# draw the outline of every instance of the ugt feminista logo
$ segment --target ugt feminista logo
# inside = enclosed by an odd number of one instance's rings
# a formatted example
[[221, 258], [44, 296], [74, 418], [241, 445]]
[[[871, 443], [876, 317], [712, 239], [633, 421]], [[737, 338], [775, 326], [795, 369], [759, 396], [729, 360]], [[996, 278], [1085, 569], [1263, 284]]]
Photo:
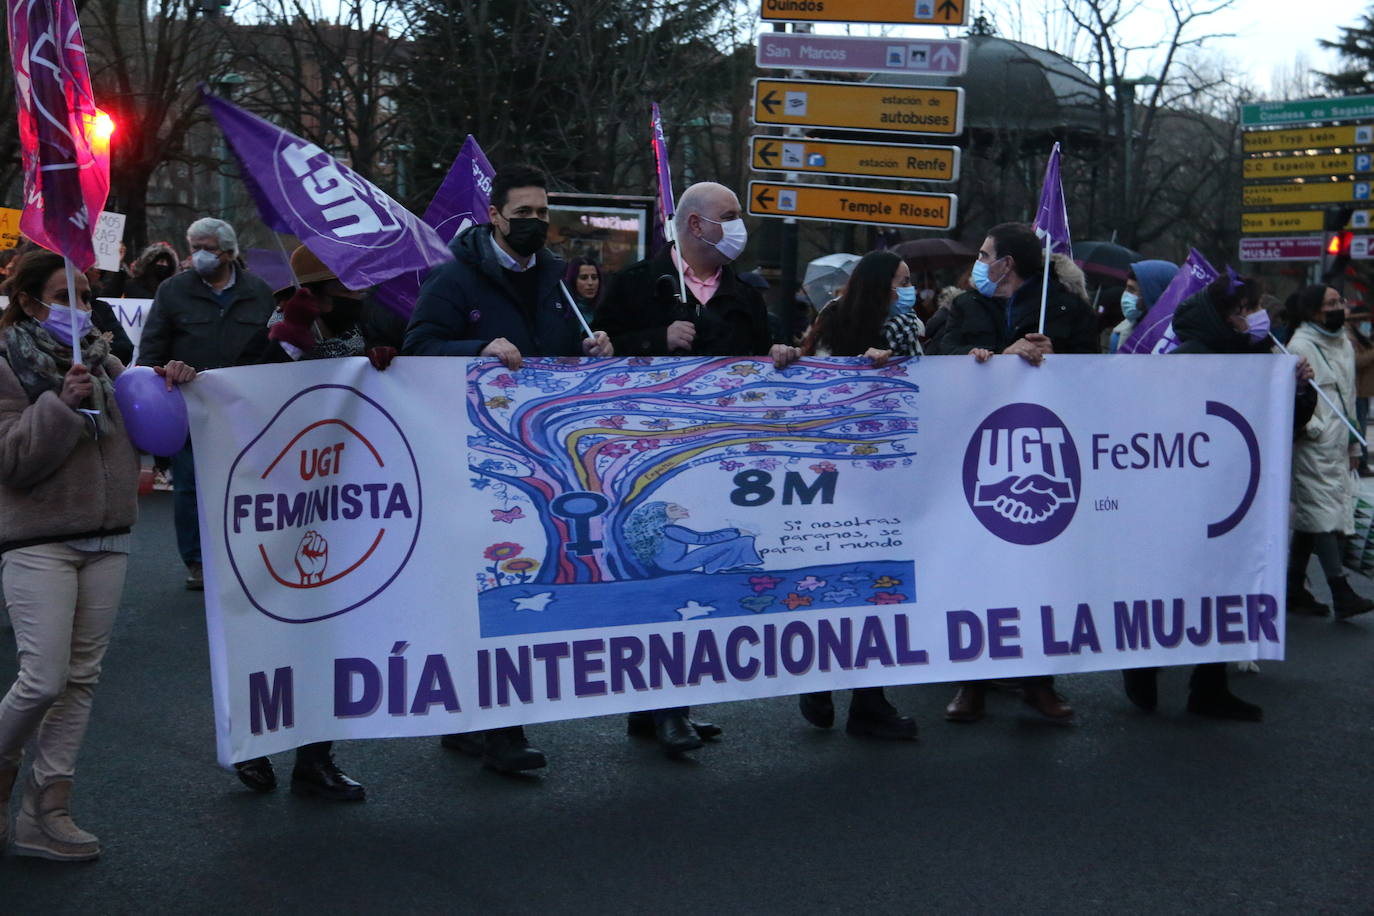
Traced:
[[225, 495], [224, 536], [231, 567], [248, 600], [265, 615], [284, 622], [306, 623], [333, 617], [364, 605], [384, 591], [407, 564], [420, 533], [421, 491], [416, 457], [399, 425], [378, 403], [346, 385], [320, 385], [300, 391], [286, 403], [232, 463]]

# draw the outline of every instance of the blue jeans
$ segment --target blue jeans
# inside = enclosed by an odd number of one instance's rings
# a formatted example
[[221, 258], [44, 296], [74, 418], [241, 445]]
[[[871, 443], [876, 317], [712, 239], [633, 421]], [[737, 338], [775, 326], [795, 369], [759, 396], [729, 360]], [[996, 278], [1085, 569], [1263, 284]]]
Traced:
[[202, 563], [193, 453], [190, 443], [171, 457], [171, 468], [173, 476], [173, 499], [174, 521], [178, 550], [183, 561], [188, 567]]

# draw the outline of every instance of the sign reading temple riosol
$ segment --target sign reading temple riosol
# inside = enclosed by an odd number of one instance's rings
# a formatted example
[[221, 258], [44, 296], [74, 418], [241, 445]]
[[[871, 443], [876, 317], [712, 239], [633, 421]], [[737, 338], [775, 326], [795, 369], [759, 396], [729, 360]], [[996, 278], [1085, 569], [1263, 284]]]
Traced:
[[[920, 359], [873, 369], [853, 360], [806, 360], [780, 373], [763, 359], [530, 360], [514, 374], [491, 360], [402, 359], [378, 373], [362, 359], [214, 370], [187, 387], [197, 459], [219, 755], [224, 764], [324, 739], [421, 735], [835, 688], [1282, 657], [1284, 552], [1294, 368], [1290, 357], [1178, 356], [1163, 374], [1153, 362], [1056, 355], [1038, 370], [1017, 360]], [[1134, 563], [1120, 562], [1120, 543], [1129, 542]]]

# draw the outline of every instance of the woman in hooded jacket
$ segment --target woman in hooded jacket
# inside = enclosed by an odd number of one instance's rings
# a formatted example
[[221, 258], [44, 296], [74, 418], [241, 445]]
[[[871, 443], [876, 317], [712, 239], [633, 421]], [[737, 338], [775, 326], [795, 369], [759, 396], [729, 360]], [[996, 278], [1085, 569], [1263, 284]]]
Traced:
[[1322, 617], [1329, 611], [1306, 590], [1306, 570], [1315, 551], [1331, 592], [1335, 615], [1343, 619], [1374, 610], [1374, 602], [1356, 593], [1347, 580], [1341, 559], [1340, 536], [1353, 534], [1355, 493], [1351, 471], [1359, 466], [1360, 446], [1346, 422], [1354, 423], [1356, 382], [1354, 350], [1345, 332], [1346, 302], [1338, 290], [1318, 283], [1304, 288], [1291, 300], [1288, 317], [1293, 332], [1288, 346], [1291, 353], [1306, 357], [1315, 373], [1315, 382], [1341, 408], [1338, 412], [1322, 401], [1301, 429], [1294, 446], [1292, 466], [1293, 534], [1288, 572], [1288, 611]]
[[[1172, 354], [1237, 354], [1274, 352], [1269, 336], [1269, 316], [1260, 306], [1258, 285], [1229, 272], [1181, 304], [1173, 319], [1174, 332], [1180, 343]], [[1262, 721], [1262, 708], [1242, 700], [1230, 693], [1225, 662], [1196, 665], [1191, 678], [1187, 710], [1201, 716], [1246, 721]], [[1157, 667], [1123, 670], [1125, 690], [1129, 699], [1143, 710], [1152, 711], [1157, 707]], [[1312, 369], [1305, 359], [1299, 361], [1294, 423], [1300, 427], [1312, 417], [1317, 397], [1307, 381], [1312, 377]]]
[[1129, 267], [1125, 291], [1122, 293], [1120, 305], [1123, 319], [1113, 330], [1108, 345], [1108, 353], [1116, 353], [1121, 345], [1128, 339], [1141, 319], [1146, 315], [1166, 289], [1177, 273], [1179, 267], [1171, 262], [1162, 260], [1143, 260], [1134, 263]]

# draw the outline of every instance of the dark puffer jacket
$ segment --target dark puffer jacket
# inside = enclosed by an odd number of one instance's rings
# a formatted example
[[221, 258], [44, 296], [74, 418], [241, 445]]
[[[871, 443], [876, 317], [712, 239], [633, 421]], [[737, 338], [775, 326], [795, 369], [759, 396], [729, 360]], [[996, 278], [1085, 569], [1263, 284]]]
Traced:
[[559, 287], [565, 262], [547, 248], [538, 251], [534, 266], [521, 274], [504, 268], [493, 250], [492, 227], [485, 223], [463, 231], [449, 244], [456, 260], [433, 269], [424, 282], [406, 333], [402, 352], [406, 355], [431, 356], [477, 356], [493, 339], [506, 338], [525, 356], [581, 356], [582, 331]]
[[[1039, 328], [1041, 275], [1027, 279], [1009, 299], [990, 298], [972, 291], [960, 295], [951, 305], [945, 327], [938, 341], [938, 353], [948, 355], [966, 354], [977, 347], [997, 353]], [[1056, 353], [1100, 353], [1096, 316], [1085, 301], [1061, 285], [1052, 277], [1048, 289], [1045, 329]]]

